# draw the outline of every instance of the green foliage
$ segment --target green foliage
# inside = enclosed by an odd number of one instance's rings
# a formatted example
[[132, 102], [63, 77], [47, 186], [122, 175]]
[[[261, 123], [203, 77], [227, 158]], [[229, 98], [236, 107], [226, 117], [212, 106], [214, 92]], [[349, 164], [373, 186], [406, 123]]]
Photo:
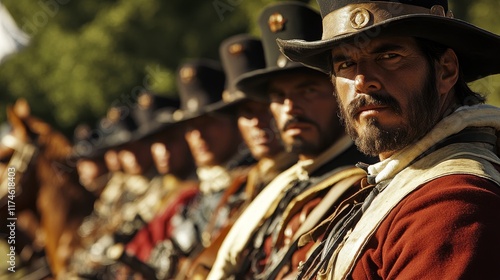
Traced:
[[[5, 106], [20, 97], [27, 98], [34, 114], [48, 121], [69, 135], [79, 122], [93, 123], [104, 114], [109, 104], [135, 96], [138, 90], [146, 88], [163, 95], [176, 95], [175, 82], [175, 72], [180, 63], [188, 59], [202, 57], [218, 59], [219, 42], [234, 34], [248, 32], [258, 36], [259, 32], [256, 22], [262, 8], [277, 0], [173, 0], [169, 1], [153, 0], [108, 0], [90, 1], [50, 0], [30, 1], [4, 0], [3, 3], [23, 30], [31, 36], [31, 42], [29, 46], [0, 64], [0, 112], [5, 112]], [[456, 11], [457, 16], [496, 33], [500, 33], [499, 0], [450, 0], [452, 9]], [[500, 77], [491, 77], [474, 83], [474, 88], [488, 95], [489, 102], [500, 106]], [[0, 114], [0, 121], [5, 120], [5, 114]], [[315, 1], [310, 2], [317, 8]]]
[[[11, 1], [3, 1], [22, 29], [32, 37], [29, 47], [10, 57], [0, 65], [0, 88], [2, 99], [0, 110], [5, 111], [5, 106], [19, 97], [25, 97], [32, 107], [33, 113], [50, 122], [70, 135], [74, 126], [81, 122], [94, 123], [98, 117], [103, 116], [108, 106], [114, 102], [134, 98], [139, 90], [146, 88], [163, 95], [175, 95], [175, 71], [180, 63], [189, 58], [205, 57], [218, 59], [218, 43], [228, 36], [246, 31], [248, 21], [244, 12], [236, 7], [221, 20], [212, 2], [191, 0], [187, 1], [166, 1], [154, 0], [129, 1], [121, 0], [93, 1], [50, 0], [32, 1]], [[3, 113], [0, 120], [6, 119]]]
[[[470, 7], [468, 14], [468, 20], [469, 20], [478, 26], [496, 34], [500, 34], [500, 19], [499, 15], [500, 7], [500, 1], [496, 0], [483, 0], [479, 1], [472, 1]], [[481, 93], [486, 95], [488, 103], [500, 106], [500, 75], [494, 75], [472, 83], [471, 87]]]

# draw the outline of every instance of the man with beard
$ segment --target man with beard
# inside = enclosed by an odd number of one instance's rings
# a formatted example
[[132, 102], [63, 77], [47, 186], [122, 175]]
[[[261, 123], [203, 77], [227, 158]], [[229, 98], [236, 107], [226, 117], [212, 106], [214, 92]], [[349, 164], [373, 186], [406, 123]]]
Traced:
[[242, 140], [235, 115], [217, 111], [227, 104], [221, 99], [226, 81], [225, 75], [219, 62], [207, 59], [195, 59], [182, 64], [177, 73], [177, 82], [181, 103], [180, 109], [174, 112], [172, 118], [185, 126], [184, 136], [196, 165], [196, 173], [199, 180], [198, 188], [183, 188], [167, 201], [167, 205], [147, 226], [140, 230], [134, 238], [127, 246], [126, 254], [135, 256], [155, 269], [158, 278], [169, 278], [178, 274], [180, 266], [185, 260], [198, 252], [203, 240], [203, 233], [210, 220], [226, 189], [235, 184], [241, 184], [251, 165], [255, 162]]
[[500, 161], [499, 156], [500, 112], [499, 108], [483, 104], [486, 99], [470, 89], [466, 83], [488, 75], [500, 73], [500, 37], [462, 21], [454, 20], [446, 0], [414, 1], [341, 1], [324, 0], [318, 1], [323, 17], [323, 40], [310, 42], [296, 40], [278, 41], [283, 53], [292, 59], [330, 74], [349, 134], [364, 153], [379, 156], [381, 162], [367, 167], [367, 181], [370, 185], [345, 203], [345, 207], [324, 221], [323, 226], [302, 236], [302, 243], [324, 237], [300, 269], [299, 279], [467, 279], [491, 279], [500, 276], [497, 266], [500, 262], [500, 225], [498, 221], [500, 210]]
[[[296, 155], [285, 151], [277, 130], [275, 122], [270, 110], [268, 100], [249, 95], [237, 89], [235, 84], [239, 76], [252, 71], [264, 68], [265, 64], [264, 52], [261, 40], [246, 34], [239, 34], [226, 39], [220, 44], [219, 51], [221, 61], [227, 80], [227, 85], [223, 95], [224, 104], [218, 111], [236, 115], [239, 130], [244, 141], [257, 163], [253, 165], [246, 176], [240, 179], [245, 180], [226, 189], [221, 200], [213, 213], [210, 221], [202, 234], [203, 242], [202, 252], [185, 265], [185, 279], [205, 279], [214, 260], [216, 254], [224, 238], [236, 219], [267, 184], [279, 174], [297, 161]], [[175, 279], [181, 279], [180, 272]]]
[[[238, 279], [267, 279], [282, 278], [291, 274], [299, 261], [305, 260], [304, 249], [298, 252], [296, 246], [291, 246], [300, 232], [311, 229], [324, 215], [330, 209], [335, 207], [341, 198], [345, 198], [359, 189], [358, 183], [363, 175], [363, 171], [353, 166], [360, 161], [374, 162], [371, 158], [365, 157], [357, 151], [353, 143], [345, 133], [337, 116], [337, 103], [332, 94], [333, 88], [327, 76], [319, 71], [309, 69], [297, 63], [292, 63], [280, 54], [275, 42], [276, 38], [293, 38], [297, 36], [304, 39], [318, 39], [320, 32], [306, 32], [320, 27], [321, 23], [320, 15], [305, 4], [293, 2], [273, 4], [265, 8], [259, 18], [266, 61], [266, 68], [250, 72], [241, 76], [237, 84], [240, 90], [251, 95], [269, 98], [271, 110], [283, 141], [288, 151], [298, 154], [298, 162], [283, 172], [267, 185], [242, 213], [229, 232], [222, 244], [208, 279], [227, 279], [231, 277]], [[323, 197], [328, 197], [326, 205], [320, 203]]]

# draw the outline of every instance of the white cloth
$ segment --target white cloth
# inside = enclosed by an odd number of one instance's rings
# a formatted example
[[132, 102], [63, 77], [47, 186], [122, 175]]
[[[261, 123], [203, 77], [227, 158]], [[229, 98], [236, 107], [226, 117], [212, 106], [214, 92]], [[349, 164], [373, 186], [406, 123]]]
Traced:
[[313, 172], [333, 158], [348, 149], [353, 144], [348, 136], [344, 136], [314, 160], [304, 160], [299, 162], [283, 172], [267, 185], [261, 192], [249, 205], [233, 225], [220, 248], [214, 265], [207, 278], [208, 280], [225, 279], [239, 269], [238, 265], [241, 263], [241, 253], [244, 249], [255, 231], [262, 223], [264, 219], [270, 215], [278, 204], [282, 194], [293, 180], [298, 179], [305, 180], [309, 178], [309, 174]]
[[418, 156], [427, 150], [439, 141], [447, 137], [457, 133], [468, 127], [491, 127], [496, 129], [497, 135], [500, 130], [500, 109], [494, 106], [481, 104], [482, 105], [465, 106], [460, 107], [452, 114], [440, 121], [431, 131], [415, 144], [411, 145], [388, 158], [376, 164], [369, 166], [368, 171], [369, 175], [376, 176], [376, 183], [380, 182], [384, 180], [392, 178]]
[[231, 175], [227, 169], [221, 166], [213, 166], [209, 167], [201, 167], [197, 169], [197, 174], [200, 181], [200, 188], [201, 192], [206, 194], [211, 193], [217, 192], [227, 188], [230, 184], [232, 180]]
[[391, 183], [375, 198], [350, 234], [348, 239], [341, 246], [337, 257], [330, 260], [328, 279], [347, 279], [358, 257], [362, 252], [365, 245], [389, 212], [410, 193], [421, 185], [435, 178], [449, 174], [473, 174], [500, 184], [500, 175], [489, 162], [500, 164], [500, 159], [487, 147], [469, 143], [452, 145], [442, 148], [419, 161], [415, 164], [407, 167], [410, 162], [432, 146], [449, 136], [455, 134], [468, 127], [491, 127], [496, 129], [497, 136], [500, 131], [500, 108], [487, 105], [479, 105], [468, 107], [462, 107], [436, 125], [433, 130], [415, 144], [408, 147], [385, 160], [369, 167], [370, 175], [376, 175], [376, 181], [380, 182], [388, 179], [392, 179]]
[[24, 33], [21, 29], [19, 29], [15, 22], [6, 8], [0, 2], [0, 63], [10, 54], [16, 52], [25, 46], [29, 43], [29, 39], [28, 35]]

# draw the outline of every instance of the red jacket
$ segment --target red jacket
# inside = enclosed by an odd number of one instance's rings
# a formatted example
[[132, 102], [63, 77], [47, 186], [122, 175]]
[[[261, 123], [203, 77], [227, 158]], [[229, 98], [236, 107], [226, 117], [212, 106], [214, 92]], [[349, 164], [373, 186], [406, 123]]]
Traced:
[[382, 222], [356, 262], [351, 275], [351, 279], [499, 279], [498, 267], [500, 263], [500, 187], [488, 180], [469, 175], [451, 175], [436, 179], [422, 186], [399, 203]]
[[190, 187], [182, 188], [172, 199], [167, 205], [162, 214], [156, 217], [136, 234], [136, 235], [126, 246], [127, 254], [134, 255], [143, 262], [147, 261], [153, 248], [157, 243], [170, 237], [172, 229], [170, 225], [170, 219], [177, 213], [177, 209], [189, 203], [193, 199], [194, 199], [199, 192], [198, 187]]

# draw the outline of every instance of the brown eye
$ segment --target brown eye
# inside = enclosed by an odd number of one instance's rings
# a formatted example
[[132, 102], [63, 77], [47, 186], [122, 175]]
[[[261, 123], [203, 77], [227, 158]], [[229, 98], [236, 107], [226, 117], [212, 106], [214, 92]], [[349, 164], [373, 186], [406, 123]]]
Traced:
[[340, 63], [339, 63], [337, 67], [337, 71], [343, 70], [348, 68], [354, 65], [355, 63], [351, 61], [345, 61]]
[[381, 54], [380, 59], [392, 59], [397, 57], [400, 55], [393, 53], [387, 53], [382, 55]]

